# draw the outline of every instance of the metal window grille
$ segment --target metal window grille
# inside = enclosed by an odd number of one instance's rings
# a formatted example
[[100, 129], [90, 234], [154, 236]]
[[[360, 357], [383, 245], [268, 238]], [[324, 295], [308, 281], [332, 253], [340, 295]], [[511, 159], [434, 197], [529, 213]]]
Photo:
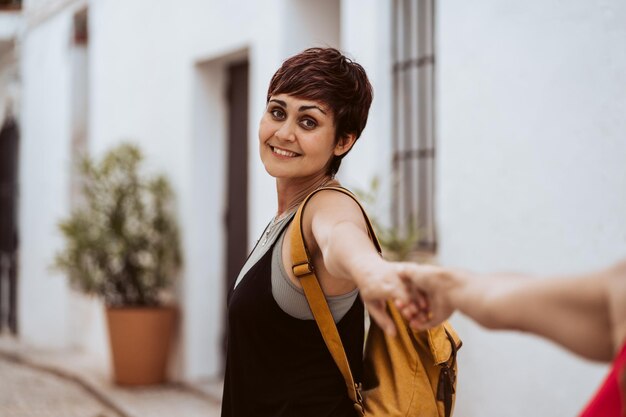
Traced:
[[436, 247], [436, 234], [434, 216], [434, 174], [435, 152], [434, 111], [434, 0], [393, 0], [393, 83], [394, 93], [393, 130], [393, 159], [392, 164], [394, 177], [393, 188], [392, 221], [395, 228], [408, 234], [410, 230], [418, 231], [419, 237], [417, 244], [419, 248], [435, 251]]

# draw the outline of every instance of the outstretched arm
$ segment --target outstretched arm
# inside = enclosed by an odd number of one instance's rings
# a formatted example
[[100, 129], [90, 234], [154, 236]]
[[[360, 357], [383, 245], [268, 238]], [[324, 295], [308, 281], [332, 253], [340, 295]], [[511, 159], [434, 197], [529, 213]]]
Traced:
[[408, 300], [407, 288], [400, 276], [398, 265], [384, 260], [378, 253], [369, 236], [363, 214], [356, 202], [349, 197], [336, 191], [322, 191], [313, 197], [308, 204], [303, 216], [303, 231], [317, 271], [322, 287], [340, 286], [350, 283], [357, 286], [371, 316], [386, 333], [395, 334], [395, 326], [386, 311], [386, 300], [391, 299]]
[[626, 292], [622, 283], [626, 281], [626, 263], [596, 273], [572, 277], [558, 277], [539, 279], [526, 276], [506, 274], [494, 275], [482, 275], [431, 266], [406, 264], [405, 277], [414, 286], [414, 290], [426, 295], [429, 303], [429, 312], [425, 313], [412, 305], [400, 303], [403, 312], [411, 321], [412, 326], [416, 328], [430, 327], [446, 319], [457, 309], [483, 326], [492, 329], [505, 329], [525, 331], [545, 337], [578, 354], [593, 360], [609, 361], [626, 337], [626, 318], [617, 315], [615, 305], [626, 305]]

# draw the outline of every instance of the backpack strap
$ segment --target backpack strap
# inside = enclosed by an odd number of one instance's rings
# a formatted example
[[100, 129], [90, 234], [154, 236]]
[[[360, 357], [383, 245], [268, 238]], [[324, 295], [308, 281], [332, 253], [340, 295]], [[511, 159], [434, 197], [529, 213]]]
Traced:
[[340, 336], [315, 272], [309, 253], [304, 240], [302, 220], [302, 214], [307, 203], [314, 194], [323, 190], [334, 190], [349, 196], [359, 205], [366, 221], [369, 235], [379, 253], [381, 252], [380, 245], [374, 233], [371, 223], [364, 210], [353, 194], [341, 187], [324, 187], [314, 191], [305, 198], [296, 213], [290, 235], [292, 270], [295, 276], [299, 279], [308, 303], [325, 343], [344, 379], [349, 397], [352, 401], [356, 410], [364, 415], [360, 384], [355, 383]]

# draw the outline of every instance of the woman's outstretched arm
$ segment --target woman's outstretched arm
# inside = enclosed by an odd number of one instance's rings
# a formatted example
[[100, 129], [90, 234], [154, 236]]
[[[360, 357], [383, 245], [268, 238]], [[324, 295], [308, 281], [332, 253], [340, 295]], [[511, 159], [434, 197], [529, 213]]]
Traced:
[[307, 205], [303, 215], [303, 231], [323, 288], [345, 285], [357, 286], [372, 318], [389, 334], [395, 334], [395, 326], [386, 311], [386, 299], [398, 299], [408, 301], [407, 287], [400, 277], [398, 264], [385, 261], [378, 253], [368, 234], [367, 227], [361, 210], [355, 201], [351, 198], [339, 192], [328, 190], [316, 194]]

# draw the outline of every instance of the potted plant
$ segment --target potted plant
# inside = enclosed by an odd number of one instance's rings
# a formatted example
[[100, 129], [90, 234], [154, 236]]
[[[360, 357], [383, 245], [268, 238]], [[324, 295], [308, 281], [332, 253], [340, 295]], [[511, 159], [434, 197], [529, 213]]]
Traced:
[[84, 293], [99, 296], [105, 303], [115, 382], [124, 385], [140, 385], [162, 383], [166, 377], [167, 361], [174, 329], [176, 309], [163, 302], [164, 296], [179, 272], [181, 261], [178, 228], [172, 212], [172, 191], [166, 178], [161, 175], [149, 177], [139, 172], [143, 158], [138, 146], [123, 144], [109, 151], [98, 163], [87, 156], [80, 165], [83, 202], [70, 216], [59, 223], [59, 228], [65, 239], [65, 248], [57, 254], [55, 265], [68, 274], [71, 285]]

